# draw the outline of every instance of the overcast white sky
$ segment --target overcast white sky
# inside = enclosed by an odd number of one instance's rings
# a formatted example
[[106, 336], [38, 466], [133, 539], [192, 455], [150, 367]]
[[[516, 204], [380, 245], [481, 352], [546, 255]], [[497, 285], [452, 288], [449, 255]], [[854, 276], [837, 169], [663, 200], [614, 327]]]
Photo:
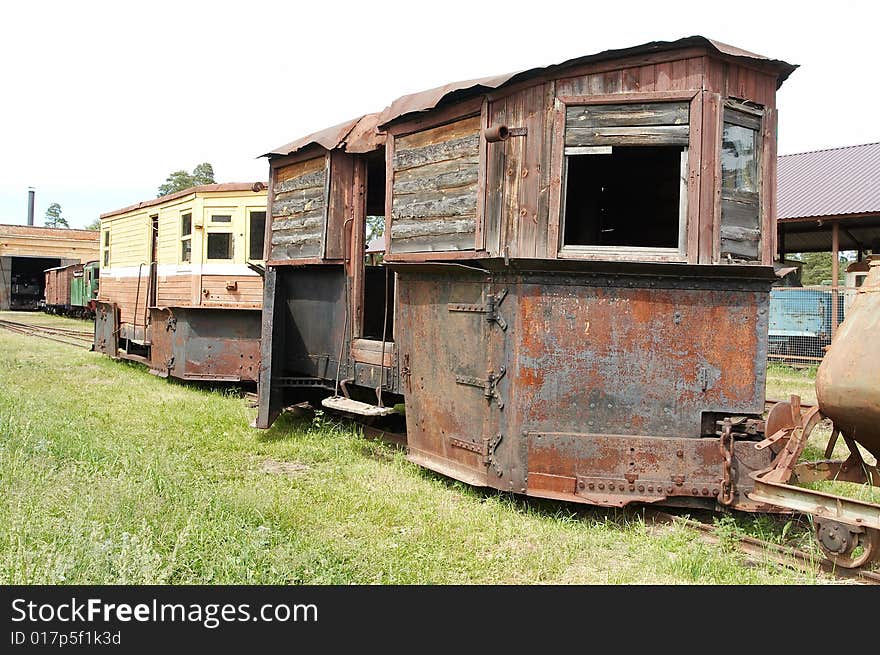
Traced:
[[699, 34], [800, 66], [779, 91], [779, 154], [880, 141], [877, 27], [880, 23], [880, 3], [867, 1], [781, 2], [742, 0], [735, 2], [580, 1], [482, 2], [478, 0], [319, 2], [224, 1], [200, 2], [154, 0], [144, 3], [30, 0], [2, 3], [0, 22], [0, 223], [25, 224], [28, 186], [36, 187], [36, 224], [41, 224], [48, 204], [58, 202], [72, 227], [83, 227], [101, 213], [150, 198], [171, 171], [211, 161], [218, 182], [267, 180], [268, 164], [258, 155], [297, 137], [368, 112], [381, 110], [398, 96], [454, 81], [535, 67], [605, 50]]

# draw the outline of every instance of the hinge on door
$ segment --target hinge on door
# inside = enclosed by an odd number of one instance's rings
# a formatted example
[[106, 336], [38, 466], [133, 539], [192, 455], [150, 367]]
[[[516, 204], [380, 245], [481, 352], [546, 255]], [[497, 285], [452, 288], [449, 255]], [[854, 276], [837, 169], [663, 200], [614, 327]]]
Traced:
[[487, 438], [484, 440], [486, 445], [483, 460], [484, 465], [491, 468], [499, 478], [503, 475], [503, 470], [501, 467], [500, 463], [495, 457], [495, 452], [498, 446], [501, 442], [503, 438], [503, 434], [499, 433], [491, 438]]
[[507, 294], [507, 290], [503, 289], [496, 294], [488, 294], [485, 303], [448, 303], [448, 311], [453, 312], [464, 312], [485, 313], [487, 321], [497, 323], [502, 330], [506, 330], [508, 325], [504, 318], [500, 315], [498, 309]]
[[492, 468], [498, 477], [502, 477], [503, 473], [500, 463], [495, 457], [496, 449], [503, 439], [503, 435], [499, 433], [492, 437], [487, 437], [482, 440], [482, 444], [453, 437], [449, 438], [451, 445], [481, 455], [481, 461], [483, 465]]
[[502, 366], [497, 374], [491, 368], [487, 374], [487, 378], [483, 379], [470, 376], [458, 375], [455, 376], [456, 383], [475, 387], [482, 388], [484, 397], [491, 402], [492, 398], [495, 400], [499, 409], [503, 409], [504, 403], [497, 389], [497, 384], [506, 373], [506, 369]]
[[173, 355], [167, 359], [165, 363], [166, 367], [169, 371], [174, 368], [175, 357]]
[[176, 317], [172, 316], [167, 319], [166, 326], [166, 331], [176, 331], [177, 320]]

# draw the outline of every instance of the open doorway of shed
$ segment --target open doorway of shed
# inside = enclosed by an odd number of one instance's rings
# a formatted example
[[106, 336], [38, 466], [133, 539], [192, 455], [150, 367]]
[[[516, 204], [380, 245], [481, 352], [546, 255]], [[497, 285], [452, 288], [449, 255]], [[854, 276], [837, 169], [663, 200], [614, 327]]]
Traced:
[[16, 310], [37, 310], [41, 300], [45, 298], [45, 269], [77, 262], [79, 260], [64, 260], [56, 258], [34, 257], [11, 257], [9, 276], [9, 309]]
[[389, 342], [393, 341], [393, 330], [394, 274], [382, 264], [385, 248], [384, 232], [385, 218], [385, 192], [386, 184], [385, 161], [385, 150], [383, 148], [366, 155], [367, 173], [364, 231], [364, 277], [361, 334], [362, 338]]
[[682, 174], [686, 167], [686, 149], [679, 146], [616, 146], [595, 148], [566, 148], [566, 179], [563, 246], [658, 248], [679, 248], [684, 217], [684, 205], [686, 194]]

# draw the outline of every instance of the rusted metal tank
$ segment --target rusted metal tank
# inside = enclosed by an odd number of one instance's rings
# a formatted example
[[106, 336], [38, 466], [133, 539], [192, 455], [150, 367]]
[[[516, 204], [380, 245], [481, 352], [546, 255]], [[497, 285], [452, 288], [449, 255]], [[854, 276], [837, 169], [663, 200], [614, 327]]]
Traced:
[[859, 443], [880, 460], [880, 349], [877, 344], [877, 337], [880, 333], [880, 257], [870, 262], [870, 271], [847, 314], [847, 318], [839, 328], [825, 357], [818, 370], [816, 381], [817, 398], [822, 414], [832, 419], [836, 427]]

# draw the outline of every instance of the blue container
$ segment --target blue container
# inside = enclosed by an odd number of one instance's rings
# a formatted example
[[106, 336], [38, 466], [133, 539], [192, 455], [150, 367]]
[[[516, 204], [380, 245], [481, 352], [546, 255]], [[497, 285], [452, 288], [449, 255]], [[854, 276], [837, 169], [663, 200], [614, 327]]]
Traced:
[[[811, 288], [797, 289], [784, 288], [771, 290], [769, 325], [769, 345], [771, 354], [800, 355], [808, 357], [823, 357], [824, 347], [830, 343], [832, 335], [832, 291]], [[844, 297], [840, 295], [838, 305], [838, 323], [842, 322], [844, 317]]]

